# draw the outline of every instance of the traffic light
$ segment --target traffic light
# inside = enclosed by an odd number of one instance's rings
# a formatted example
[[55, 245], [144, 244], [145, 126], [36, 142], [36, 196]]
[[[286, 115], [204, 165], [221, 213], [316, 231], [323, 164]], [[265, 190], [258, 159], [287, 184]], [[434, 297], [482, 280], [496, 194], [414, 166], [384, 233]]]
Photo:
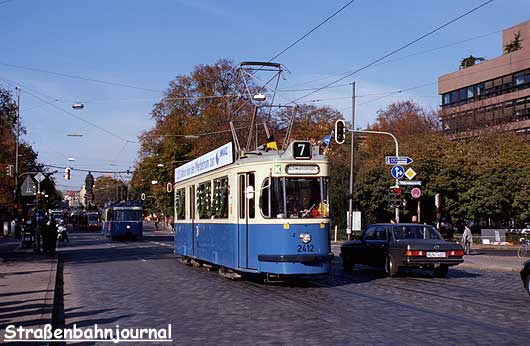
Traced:
[[389, 188], [388, 195], [391, 207], [401, 207], [401, 192], [402, 192], [400, 187], [394, 187], [394, 186]]
[[64, 176], [65, 180], [69, 181], [71, 178], [71, 169], [70, 167], [66, 167], [65, 169]]
[[6, 172], [7, 176], [12, 177], [13, 175], [13, 165], [9, 164], [6, 167]]
[[338, 144], [342, 144], [345, 142], [346, 134], [346, 125], [344, 120], [340, 119], [338, 119], [335, 123], [335, 140]]

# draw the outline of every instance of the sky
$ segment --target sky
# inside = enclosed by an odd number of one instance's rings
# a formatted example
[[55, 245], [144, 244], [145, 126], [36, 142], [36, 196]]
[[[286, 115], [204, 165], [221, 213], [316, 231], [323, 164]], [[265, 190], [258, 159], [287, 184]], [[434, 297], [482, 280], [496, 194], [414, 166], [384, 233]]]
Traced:
[[[175, 76], [189, 74], [198, 64], [211, 64], [225, 58], [235, 61], [267, 61], [350, 1], [346, 0], [309, 1], [295, 0], [288, 1], [140, 0], [0, 0], [0, 86], [14, 92], [15, 84], [21, 87], [21, 119], [28, 133], [23, 137], [39, 153], [39, 161], [48, 164], [86, 169], [116, 171], [131, 169], [137, 158], [139, 135], [154, 125], [150, 112]], [[338, 78], [341, 73], [352, 71], [369, 63], [479, 5], [486, 0], [454, 0], [436, 1], [414, 0], [356, 0], [344, 10], [275, 60], [289, 69], [279, 89], [290, 90], [321, 87]], [[435, 110], [441, 101], [437, 91], [437, 78], [458, 69], [459, 61], [470, 54], [490, 59], [502, 54], [501, 30], [530, 19], [530, 0], [496, 0], [486, 6], [370, 68], [353, 75], [339, 84], [356, 82], [356, 128], [364, 128], [375, 120], [377, 111], [396, 101], [412, 99], [426, 108]], [[299, 101], [334, 107], [351, 120], [351, 86], [347, 86], [325, 89]], [[87, 173], [73, 171], [72, 181], [64, 181], [61, 171], [55, 176], [60, 189], [79, 189]], [[284, 103], [308, 93], [283, 90], [278, 101]], [[71, 105], [81, 101], [86, 107], [75, 111]], [[68, 133], [81, 133], [83, 137], [70, 137]], [[380, 94], [406, 90], [386, 97]], [[69, 78], [63, 75], [81, 76], [85, 79]]]

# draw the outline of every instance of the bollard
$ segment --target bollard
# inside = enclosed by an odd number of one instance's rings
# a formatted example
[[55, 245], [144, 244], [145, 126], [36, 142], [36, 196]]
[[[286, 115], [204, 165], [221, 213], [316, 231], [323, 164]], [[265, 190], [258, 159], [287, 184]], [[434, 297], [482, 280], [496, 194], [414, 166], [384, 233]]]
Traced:
[[3, 232], [4, 236], [6, 236], [7, 238], [9, 231], [9, 222], [5, 221], [7, 222], [4, 222], [3, 227]]

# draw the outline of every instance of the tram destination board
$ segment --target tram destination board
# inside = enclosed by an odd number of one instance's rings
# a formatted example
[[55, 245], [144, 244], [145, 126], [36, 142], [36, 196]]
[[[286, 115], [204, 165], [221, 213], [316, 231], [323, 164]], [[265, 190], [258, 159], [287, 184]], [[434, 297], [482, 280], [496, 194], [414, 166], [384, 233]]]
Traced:
[[298, 142], [294, 142], [292, 147], [293, 149], [293, 157], [294, 159], [303, 160], [310, 160], [312, 157], [311, 145], [310, 142], [302, 141], [296, 141]]

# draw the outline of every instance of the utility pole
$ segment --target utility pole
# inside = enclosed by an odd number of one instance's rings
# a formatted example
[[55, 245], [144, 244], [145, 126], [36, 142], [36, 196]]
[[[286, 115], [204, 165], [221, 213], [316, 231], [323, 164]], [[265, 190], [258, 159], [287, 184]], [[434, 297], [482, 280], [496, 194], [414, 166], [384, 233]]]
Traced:
[[[353, 202], [354, 180], [354, 155], [355, 147], [354, 142], [355, 134], [352, 130], [351, 135], [350, 163], [350, 170], [349, 193], [348, 197], [349, 201], [349, 213], [347, 223], [347, 237], [349, 241], [353, 230]], [[351, 127], [354, 131], [355, 127], [355, 82], [352, 82], [352, 112]]]
[[18, 190], [19, 190], [18, 186], [19, 164], [19, 148], [20, 126], [20, 100], [21, 88], [17, 86], [16, 88], [17, 94], [17, 103], [16, 130], [16, 134], [15, 165], [15, 188], [14, 195], [15, 203], [19, 204], [18, 203], [19, 198], [18, 197]]

